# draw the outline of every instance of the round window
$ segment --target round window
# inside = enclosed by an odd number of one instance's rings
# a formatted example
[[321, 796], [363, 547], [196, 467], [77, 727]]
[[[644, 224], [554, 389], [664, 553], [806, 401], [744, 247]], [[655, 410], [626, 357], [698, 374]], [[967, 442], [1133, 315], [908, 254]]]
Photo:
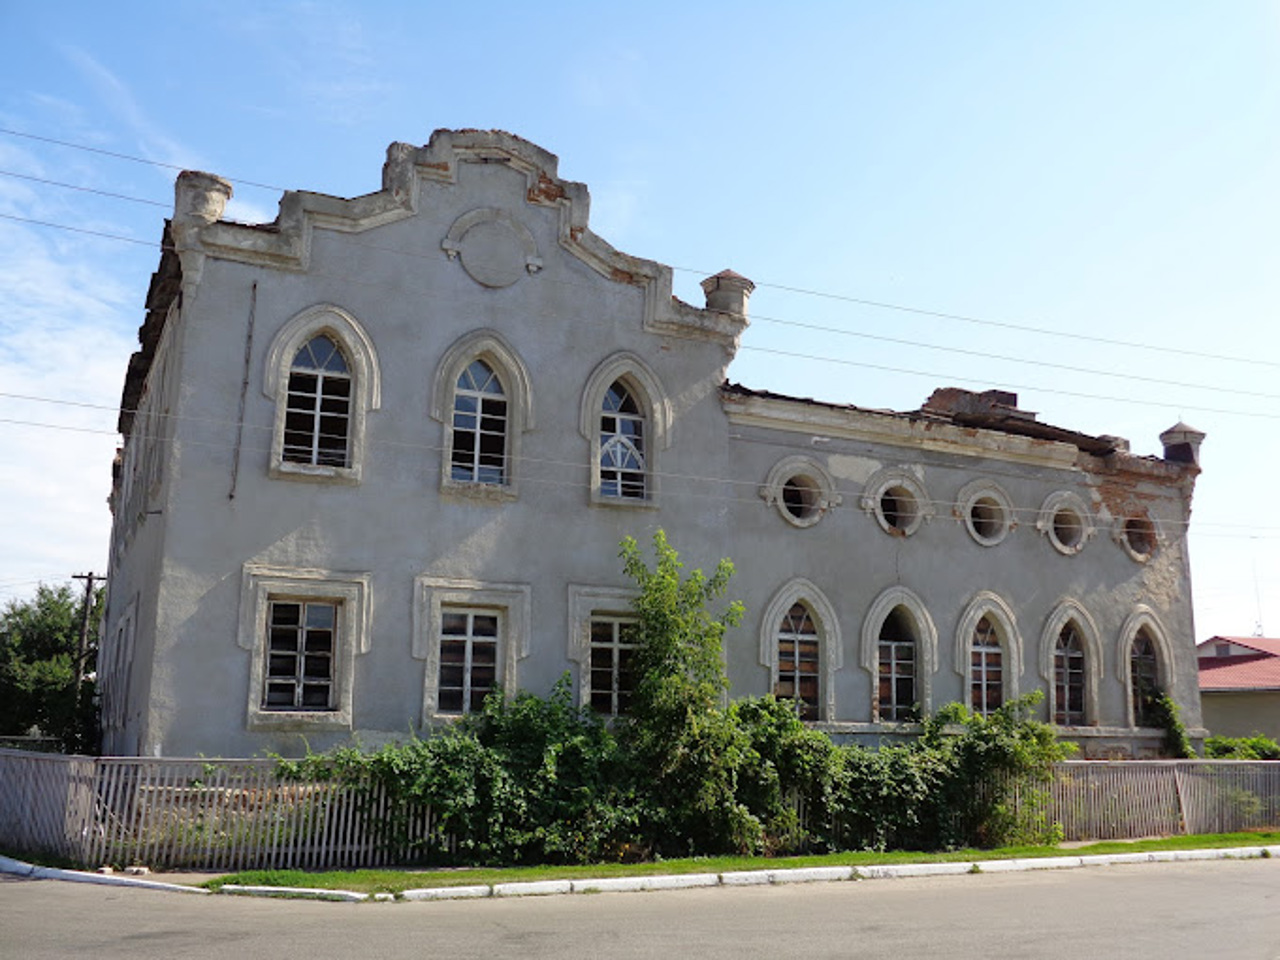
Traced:
[[1147, 559], [1155, 552], [1156, 544], [1156, 534], [1154, 526], [1150, 520], [1145, 517], [1135, 516], [1125, 520], [1123, 528], [1123, 544], [1134, 559], [1141, 560]]
[[764, 483], [759, 489], [760, 496], [768, 503], [774, 505], [783, 519], [793, 526], [803, 528], [817, 524], [827, 512], [841, 503], [841, 496], [836, 490], [834, 480], [814, 458], [805, 456], [786, 457], [774, 465]]
[[1059, 491], [1050, 495], [1042, 506], [1037, 528], [1045, 534], [1054, 548], [1065, 555], [1073, 555], [1082, 550], [1095, 532], [1087, 508], [1080, 496], [1070, 491]]
[[992, 496], [983, 496], [974, 500], [969, 509], [969, 521], [975, 536], [982, 541], [995, 541], [1002, 537], [1007, 527], [1007, 520], [1003, 506]]
[[884, 531], [894, 536], [905, 537], [913, 535], [925, 520], [934, 515], [927, 493], [919, 478], [907, 469], [899, 467], [886, 467], [874, 474], [868, 481], [860, 501], [862, 509], [874, 518]]
[[956, 516], [961, 519], [969, 533], [975, 541], [984, 546], [994, 546], [1002, 542], [1014, 526], [1013, 516], [1014, 512], [1012, 503], [1006, 492], [994, 482], [984, 478], [980, 478], [965, 485], [959, 492], [956, 499], [957, 507]]
[[820, 487], [812, 478], [796, 474], [785, 481], [782, 488], [782, 505], [786, 512], [796, 520], [813, 520], [820, 511], [821, 494]]
[[1083, 521], [1079, 514], [1068, 507], [1061, 507], [1054, 513], [1051, 531], [1051, 535], [1061, 549], [1075, 552], [1082, 543], [1084, 526]]
[[893, 486], [883, 492], [880, 499], [879, 510], [887, 526], [904, 534], [913, 529], [918, 516], [917, 500], [905, 486]]

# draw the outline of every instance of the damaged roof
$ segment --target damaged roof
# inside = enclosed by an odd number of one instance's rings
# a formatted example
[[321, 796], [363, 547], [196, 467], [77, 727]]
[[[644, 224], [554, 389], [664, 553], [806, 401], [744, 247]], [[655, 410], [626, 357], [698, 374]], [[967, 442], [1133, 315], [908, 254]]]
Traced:
[[911, 421], [943, 423], [964, 427], [990, 430], [1036, 439], [1069, 443], [1086, 453], [1096, 456], [1106, 456], [1118, 451], [1128, 452], [1128, 442], [1120, 438], [1106, 435], [1096, 436], [1039, 422], [1036, 413], [1017, 408], [1017, 394], [999, 390], [991, 390], [980, 393], [954, 387], [937, 388], [918, 410], [900, 411], [861, 407], [851, 404], [840, 404], [752, 389], [727, 380], [721, 390], [732, 396], [778, 400], [831, 409], [877, 414]]

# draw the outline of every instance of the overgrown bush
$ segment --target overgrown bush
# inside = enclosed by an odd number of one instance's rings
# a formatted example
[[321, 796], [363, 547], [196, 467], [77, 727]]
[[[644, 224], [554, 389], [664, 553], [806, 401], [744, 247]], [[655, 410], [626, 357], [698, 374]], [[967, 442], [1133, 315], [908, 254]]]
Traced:
[[1205, 757], [1212, 759], [1265, 760], [1280, 760], [1280, 745], [1274, 740], [1261, 734], [1256, 733], [1249, 737], [1238, 737], [1212, 736], [1205, 740]]
[[[350, 747], [279, 764], [286, 777], [381, 786], [389, 802], [381, 840], [391, 847], [409, 850], [428, 861], [491, 864], [589, 862], [612, 858], [634, 834], [637, 807], [627, 788], [629, 777], [616, 738], [593, 712], [573, 706], [566, 675], [545, 699], [523, 692], [508, 703], [498, 694], [487, 698], [483, 711], [424, 739], [415, 738], [368, 753]], [[413, 808], [431, 807], [433, 828], [427, 837], [413, 837], [409, 815]]]
[[[523, 692], [509, 702], [493, 694], [480, 712], [428, 737], [366, 753], [349, 748], [280, 764], [287, 776], [381, 786], [391, 802], [383, 840], [437, 862], [497, 863], [584, 862], [623, 857], [742, 853], [776, 854], [856, 848], [934, 849], [1052, 839], [1051, 825], [1013, 813], [1016, 790], [1026, 799], [1048, 781], [1051, 764], [1074, 749], [1055, 740], [1052, 728], [1031, 718], [1039, 694], [1021, 698], [984, 718], [952, 703], [924, 722], [922, 734], [910, 743], [879, 748], [841, 747], [799, 720], [794, 703], [767, 695], [728, 703], [721, 638], [741, 618], [741, 605], [728, 603], [717, 617], [709, 609], [725, 592], [733, 567], [724, 559], [709, 579], [698, 570], [685, 575], [677, 554], [660, 530], [654, 537], [652, 569], [630, 537], [620, 547], [624, 568], [636, 582], [636, 684], [629, 714], [612, 729], [590, 710], [574, 706], [567, 674], [545, 699]], [[426, 838], [413, 836], [407, 811], [430, 805], [434, 828]]]

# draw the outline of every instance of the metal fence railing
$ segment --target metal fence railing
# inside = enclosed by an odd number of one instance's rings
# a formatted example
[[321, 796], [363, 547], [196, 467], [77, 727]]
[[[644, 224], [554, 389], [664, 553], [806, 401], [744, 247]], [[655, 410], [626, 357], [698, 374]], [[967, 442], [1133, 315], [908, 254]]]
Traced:
[[[85, 865], [142, 863], [155, 868], [187, 868], [226, 871], [254, 868], [324, 868], [368, 867], [407, 862], [422, 851], [418, 843], [433, 836], [429, 809], [394, 810], [380, 789], [340, 783], [297, 783], [279, 778], [275, 761], [72, 757], [0, 749], [0, 850], [58, 855]], [[1070, 761], [1057, 764], [1047, 787], [1018, 792], [1019, 811], [1061, 825], [1064, 840], [1087, 840], [1280, 828], [1280, 762], [1238, 761]], [[408, 828], [393, 843], [388, 840], [386, 826], [393, 818]]]

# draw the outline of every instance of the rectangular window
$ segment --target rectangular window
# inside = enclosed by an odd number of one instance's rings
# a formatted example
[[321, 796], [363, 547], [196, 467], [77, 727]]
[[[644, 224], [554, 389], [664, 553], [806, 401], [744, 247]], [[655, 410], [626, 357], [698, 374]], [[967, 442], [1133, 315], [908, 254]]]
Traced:
[[286, 461], [325, 466], [348, 467], [348, 445], [350, 410], [350, 379], [344, 376], [327, 376], [318, 373], [294, 371], [289, 378], [284, 433], [283, 457]]
[[328, 600], [291, 600], [273, 598], [269, 603], [267, 628], [268, 634], [267, 666], [262, 709], [284, 711], [309, 710], [325, 711], [334, 709], [334, 657], [337, 641], [339, 604]]
[[247, 563], [243, 568], [237, 643], [253, 655], [247, 701], [247, 728], [254, 731], [286, 731], [304, 734], [310, 731], [352, 729], [352, 695], [356, 656], [368, 652], [370, 639], [369, 574], [293, 568]]
[[590, 703], [593, 709], [604, 715], [613, 716], [627, 714], [634, 688], [633, 658], [636, 647], [634, 621], [624, 618], [601, 615], [593, 615], [590, 625]]
[[440, 713], [467, 714], [481, 711], [486, 696], [497, 686], [498, 641], [500, 625], [498, 611], [490, 609], [442, 607], [439, 636], [438, 706]]
[[886, 721], [903, 722], [916, 720], [915, 703], [915, 645], [914, 641], [890, 640], [881, 640], [878, 645], [879, 655], [879, 718]]
[[1083, 725], [1085, 721], [1084, 696], [1085, 683], [1083, 650], [1060, 647], [1055, 654], [1055, 695], [1054, 702], [1055, 710], [1054, 723], [1061, 725]]

